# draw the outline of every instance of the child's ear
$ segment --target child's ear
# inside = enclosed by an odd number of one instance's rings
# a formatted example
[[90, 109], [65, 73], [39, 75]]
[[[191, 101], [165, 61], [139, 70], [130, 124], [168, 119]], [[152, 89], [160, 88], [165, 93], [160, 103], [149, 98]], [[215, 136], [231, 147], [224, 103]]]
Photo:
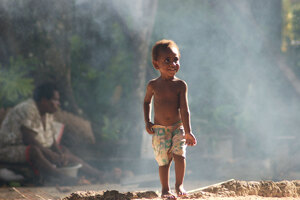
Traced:
[[155, 69], [159, 69], [159, 66], [157, 61], [155, 60], [152, 61], [153, 66]]

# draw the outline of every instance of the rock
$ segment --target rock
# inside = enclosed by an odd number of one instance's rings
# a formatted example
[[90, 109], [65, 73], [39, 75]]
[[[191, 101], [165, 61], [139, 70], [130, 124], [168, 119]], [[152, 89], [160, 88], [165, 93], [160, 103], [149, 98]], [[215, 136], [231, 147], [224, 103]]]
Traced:
[[142, 198], [146, 198], [153, 199], [151, 198], [156, 198], [159, 196], [153, 191], [147, 191], [145, 192], [139, 192], [137, 193], [137, 197]]
[[54, 112], [55, 119], [59, 122], [64, 124], [65, 126], [64, 134], [63, 138], [65, 141], [63, 142], [68, 142], [69, 144], [70, 145], [83, 143], [81, 142], [85, 141], [94, 144], [95, 142], [94, 134], [92, 130], [92, 128], [90, 122], [80, 117], [68, 112], [60, 110], [55, 113]]
[[268, 181], [264, 181], [256, 182], [252, 181], [248, 182], [244, 181], [229, 181], [231, 182], [227, 182], [220, 185], [209, 187], [202, 191], [225, 196], [231, 195], [229, 196], [239, 196], [256, 195], [264, 197], [299, 197], [300, 195], [300, 181], [284, 181], [278, 182]]
[[120, 192], [116, 190], [112, 190], [110, 191], [105, 191], [102, 195], [98, 192], [91, 191], [87, 192], [76, 192], [71, 194], [63, 199], [64, 200], [110, 200], [123, 200], [138, 199], [142, 198], [153, 199], [158, 197], [158, 195], [153, 191], [149, 191], [133, 193], [129, 192], [125, 193], [120, 193]]

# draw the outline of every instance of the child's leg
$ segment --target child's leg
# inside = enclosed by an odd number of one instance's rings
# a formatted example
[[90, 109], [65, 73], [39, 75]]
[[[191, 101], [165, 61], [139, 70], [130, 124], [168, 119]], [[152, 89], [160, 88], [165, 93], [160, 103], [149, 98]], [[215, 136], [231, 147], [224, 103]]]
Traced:
[[162, 187], [162, 196], [167, 194], [171, 194], [169, 184], [169, 174], [171, 162], [170, 160], [169, 164], [163, 166], [159, 166], [159, 172], [160, 180]]
[[173, 156], [175, 164], [175, 173], [176, 179], [175, 188], [176, 192], [179, 196], [186, 195], [186, 192], [183, 187], [183, 182], [185, 173], [186, 161], [184, 157], [179, 155], [173, 154]]

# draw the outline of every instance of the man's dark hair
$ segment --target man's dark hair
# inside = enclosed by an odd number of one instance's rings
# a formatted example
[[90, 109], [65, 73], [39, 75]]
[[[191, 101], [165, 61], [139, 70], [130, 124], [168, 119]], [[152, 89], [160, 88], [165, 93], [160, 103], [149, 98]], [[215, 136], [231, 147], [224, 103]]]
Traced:
[[45, 82], [47, 83], [44, 83], [36, 87], [33, 94], [33, 99], [37, 102], [38, 102], [43, 98], [49, 99], [48, 100], [52, 98], [54, 94], [54, 91], [58, 91], [58, 90], [55, 84], [54, 84], [50, 82]]

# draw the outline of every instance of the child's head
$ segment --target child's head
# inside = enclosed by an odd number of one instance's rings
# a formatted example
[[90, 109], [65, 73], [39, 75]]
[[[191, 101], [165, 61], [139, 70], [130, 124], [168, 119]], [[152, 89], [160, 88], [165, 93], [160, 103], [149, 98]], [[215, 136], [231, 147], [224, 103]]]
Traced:
[[154, 45], [152, 49], [152, 60], [153, 60], [157, 61], [160, 53], [162, 52], [160, 51], [164, 51], [171, 48], [176, 48], [178, 52], [180, 58], [180, 53], [179, 49], [177, 45], [173, 40], [169, 40], [163, 39], [164, 40], [157, 41]]
[[159, 70], [162, 76], [167, 77], [173, 77], [178, 71], [180, 67], [179, 60], [180, 58], [180, 54], [179, 49], [177, 45], [174, 41], [170, 40], [161, 40], [157, 42], [156, 42], [152, 49], [152, 62], [155, 69]]

